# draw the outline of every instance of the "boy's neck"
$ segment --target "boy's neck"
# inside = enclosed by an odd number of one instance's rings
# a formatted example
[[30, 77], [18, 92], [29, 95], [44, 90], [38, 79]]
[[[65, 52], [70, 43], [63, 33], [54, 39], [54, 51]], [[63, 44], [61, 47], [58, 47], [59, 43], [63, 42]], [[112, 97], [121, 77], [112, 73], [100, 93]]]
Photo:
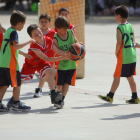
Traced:
[[38, 42], [37, 43], [44, 47], [45, 43], [44, 36], [43, 39]]
[[41, 28], [43, 35], [49, 30], [49, 27], [45, 29]]
[[12, 25], [11, 24], [11, 28], [15, 29], [17, 32], [17, 27]]
[[62, 40], [66, 40], [68, 37], [68, 33], [65, 35], [60, 34], [62, 33], [57, 32], [57, 34]]
[[121, 22], [121, 24], [126, 24], [127, 23], [127, 19], [123, 19], [122, 17]]

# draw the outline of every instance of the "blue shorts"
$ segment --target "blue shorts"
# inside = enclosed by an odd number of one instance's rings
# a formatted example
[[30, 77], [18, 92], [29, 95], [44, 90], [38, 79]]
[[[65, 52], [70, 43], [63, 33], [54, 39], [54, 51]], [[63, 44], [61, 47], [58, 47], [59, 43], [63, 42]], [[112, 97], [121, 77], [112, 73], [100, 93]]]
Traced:
[[0, 68], [0, 86], [7, 86], [11, 85], [13, 87], [17, 87], [21, 85], [21, 76], [19, 71], [8, 69], [10, 68]]

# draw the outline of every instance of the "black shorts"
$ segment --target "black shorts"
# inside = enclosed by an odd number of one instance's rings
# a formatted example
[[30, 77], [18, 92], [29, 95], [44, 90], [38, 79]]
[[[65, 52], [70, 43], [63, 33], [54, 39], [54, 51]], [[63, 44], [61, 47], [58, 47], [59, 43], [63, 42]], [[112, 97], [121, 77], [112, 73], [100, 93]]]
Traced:
[[116, 67], [116, 69], [114, 75], [116, 77], [131, 77], [132, 75], [136, 75], [136, 62], [129, 64], [122, 64], [118, 63]]
[[11, 85], [13, 87], [17, 87], [21, 85], [21, 76], [19, 71], [8, 69], [10, 68], [0, 68], [0, 86], [7, 86]]
[[66, 83], [70, 85], [75, 86], [76, 76], [77, 69], [72, 69], [74, 70], [59, 70], [57, 71], [56, 80], [56, 85], [64, 85], [64, 83]]

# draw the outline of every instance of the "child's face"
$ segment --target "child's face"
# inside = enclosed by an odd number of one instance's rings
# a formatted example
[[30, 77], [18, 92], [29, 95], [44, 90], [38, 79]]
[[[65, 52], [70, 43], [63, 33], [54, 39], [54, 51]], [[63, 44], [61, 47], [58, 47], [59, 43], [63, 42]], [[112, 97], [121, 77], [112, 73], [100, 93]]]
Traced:
[[36, 28], [38, 29], [34, 29], [32, 32], [32, 37], [31, 38], [35, 40], [37, 42], [39, 42], [43, 40], [43, 34], [40, 28]]
[[17, 30], [20, 31], [22, 30], [25, 24], [25, 21], [24, 23], [21, 22], [17, 23], [16, 27], [17, 25]]
[[114, 16], [116, 16], [116, 21], [119, 23], [121, 23], [121, 16], [119, 14]]
[[49, 20], [43, 18], [41, 19], [40, 19], [39, 23], [41, 28], [44, 29], [48, 29], [50, 25], [50, 24]]
[[66, 11], [62, 11], [60, 14], [60, 16], [65, 16], [68, 20], [69, 18], [69, 13]]
[[67, 30], [69, 29], [65, 28], [61, 28], [56, 30], [58, 31], [57, 32], [63, 36], [67, 35]]

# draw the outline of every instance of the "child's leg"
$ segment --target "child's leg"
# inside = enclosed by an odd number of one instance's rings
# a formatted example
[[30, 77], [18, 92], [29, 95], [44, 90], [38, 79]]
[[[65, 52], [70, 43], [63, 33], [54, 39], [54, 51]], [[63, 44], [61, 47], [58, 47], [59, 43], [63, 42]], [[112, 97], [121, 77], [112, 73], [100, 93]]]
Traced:
[[1, 102], [3, 98], [6, 91], [8, 87], [9, 86], [2, 86], [0, 89], [0, 100]]
[[14, 87], [13, 89], [13, 93], [14, 101], [19, 101], [20, 91], [21, 86], [17, 86], [19, 87]]
[[64, 82], [64, 86], [62, 88], [62, 95], [65, 97], [67, 93], [69, 88], [69, 84], [65, 83]]
[[129, 83], [132, 93], [137, 92], [136, 85], [136, 83], [133, 77], [133, 76], [129, 77], [127, 79]]
[[45, 78], [40, 80], [39, 87], [43, 87], [44, 84], [47, 78], [48, 81], [48, 84], [50, 88], [50, 90], [55, 90], [55, 86], [54, 79], [53, 70], [51, 69], [49, 69], [45, 71], [46, 77]]
[[119, 85], [120, 81], [120, 77], [114, 77], [114, 80], [112, 84], [110, 92], [115, 93]]

